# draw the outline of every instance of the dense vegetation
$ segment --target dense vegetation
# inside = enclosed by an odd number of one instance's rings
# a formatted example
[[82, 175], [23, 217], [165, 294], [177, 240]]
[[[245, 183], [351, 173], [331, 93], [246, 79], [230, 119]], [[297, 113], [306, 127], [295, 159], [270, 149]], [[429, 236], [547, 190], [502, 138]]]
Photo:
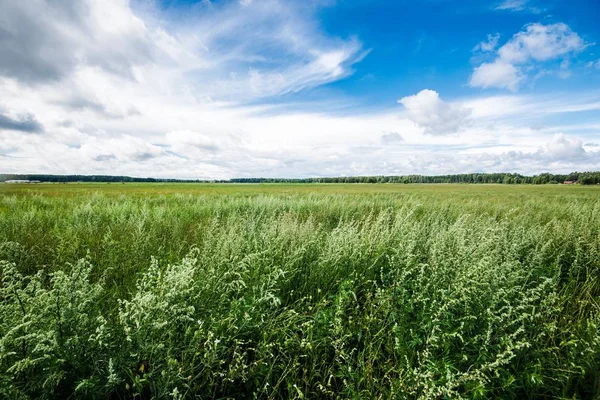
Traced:
[[596, 398], [600, 393], [600, 192], [597, 187], [565, 186], [364, 185], [41, 185], [2, 185], [0, 196], [0, 398], [191, 398], [423, 398]]
[[475, 184], [479, 183], [498, 184], [555, 184], [567, 182], [576, 183], [587, 185], [591, 185], [600, 184], [600, 172], [573, 172], [569, 174], [555, 174], [545, 173], [533, 176], [529, 176], [513, 173], [480, 173], [430, 176], [420, 175], [388, 176], [362, 176], [295, 179], [261, 178], [246, 178], [232, 179], [227, 182], [238, 183], [275, 183], [279, 182], [296, 183], [398, 183], [407, 184], [424, 183], [428, 184], [439, 183], [464, 183]]
[[[567, 181], [587, 185], [593, 185], [600, 184], [600, 172], [573, 172], [569, 174], [555, 174], [545, 173], [532, 176], [528, 176], [512, 173], [480, 173], [430, 176], [418, 175], [390, 176], [367, 176], [329, 177], [298, 179], [274, 178], [237, 178], [229, 180], [213, 181], [223, 183], [402, 183], [406, 184], [413, 183], [484, 183], [507, 184], [555, 184]], [[125, 176], [90, 175], [5, 175], [0, 175], [0, 182], [11, 180], [27, 180], [45, 182], [209, 182], [200, 180], [184, 180], [149, 178], [137, 178]]]

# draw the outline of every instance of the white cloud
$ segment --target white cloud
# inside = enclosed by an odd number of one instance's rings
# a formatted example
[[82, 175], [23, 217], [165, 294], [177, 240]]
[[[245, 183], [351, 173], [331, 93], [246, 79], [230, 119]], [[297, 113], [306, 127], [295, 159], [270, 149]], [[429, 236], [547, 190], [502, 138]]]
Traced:
[[[344, 117], [330, 117], [311, 114], [277, 116], [266, 121], [238, 114], [235, 118], [240, 133], [213, 137], [208, 133], [177, 131], [151, 137], [82, 133], [73, 128], [64, 128], [60, 134], [35, 135], [3, 134], [0, 138], [0, 163], [4, 172], [89, 173], [119, 174], [143, 176], [193, 178], [221, 178], [266, 176], [285, 177], [394, 174], [435, 174], [483, 171], [512, 171], [524, 173], [567, 172], [574, 170], [591, 170], [600, 168], [600, 151], [582, 151], [581, 140], [568, 134], [554, 136], [551, 129], [538, 130], [510, 125], [516, 118], [490, 125], [487, 118], [479, 118], [463, 129], [460, 136], [424, 136], [410, 122], [391, 115]], [[72, 129], [72, 145], [65, 141], [65, 133]], [[403, 140], [397, 141], [396, 131], [401, 131]], [[202, 132], [202, 124], [195, 123], [198, 130]], [[373, 131], [386, 133], [373, 135]]]
[[146, 64], [160, 56], [160, 49], [153, 45], [153, 32], [149, 30], [143, 21], [131, 12], [127, 0], [100, 1], [96, 0], [50, 2], [35, 0], [25, 3], [16, 1], [2, 0], [0, 4], [0, 54], [0, 74], [31, 82], [44, 82], [64, 78], [81, 64], [98, 67], [119, 75], [130, 76], [133, 63]]
[[570, 61], [568, 60], [563, 60], [560, 65], [560, 68], [557, 74], [561, 79], [565, 79], [569, 78], [572, 74], [572, 73], [569, 68], [570, 68]]
[[197, 152], [195, 151], [214, 152], [219, 150], [220, 146], [216, 139], [201, 133], [184, 130], [176, 131], [169, 132], [165, 135], [165, 139], [172, 149], [178, 152], [186, 153], [190, 151]]
[[600, 71], [600, 59], [599, 59], [595, 61], [591, 61], [586, 64], [586, 67], [591, 68], [599, 69]]
[[206, 97], [240, 101], [302, 90], [345, 77], [352, 73], [352, 65], [362, 59], [367, 53], [356, 38], [345, 40], [327, 36], [318, 29], [314, 20], [314, 7], [297, 3], [282, 3], [275, 0], [252, 1], [240, 0], [241, 7], [231, 3], [213, 4], [209, 7], [193, 7], [174, 25], [164, 19], [158, 6], [134, 11], [127, 0], [100, 1], [92, 0], [49, 2], [34, 0], [34, 4], [0, 0], [0, 54], [0, 75], [31, 83], [59, 81], [86, 68], [99, 68], [120, 77], [147, 83], [158, 74], [169, 84], [182, 84], [173, 79], [181, 78], [192, 92], [202, 92]]
[[398, 101], [406, 108], [409, 119], [420, 127], [424, 129], [424, 133], [432, 135], [444, 135], [458, 132], [469, 116], [470, 110], [464, 107], [445, 102], [440, 98], [438, 93], [432, 90], [426, 89], [414, 95], [410, 96], [404, 97]]
[[555, 159], [564, 160], [571, 160], [580, 158], [586, 154], [586, 152], [583, 147], [582, 141], [577, 139], [568, 137], [561, 133], [557, 133], [553, 137], [551, 141], [547, 143], [539, 150], [539, 154]]
[[[565, 93], [553, 93], [546, 96], [520, 95], [515, 94], [484, 97], [479, 96], [461, 101], [464, 106], [472, 110], [471, 117], [475, 119], [481, 119], [496, 120], [500, 118], [504, 118], [513, 123], [519, 122], [524, 118], [543, 118], [551, 116], [558, 117], [562, 120], [573, 122], [568, 113], [591, 112], [600, 110], [600, 99], [598, 93], [593, 92], [581, 92], [575, 97]], [[581, 123], [575, 123], [570, 126], [577, 127], [586, 125]], [[598, 127], [593, 123], [591, 126]]]
[[515, 11], [523, 10], [526, 4], [527, 4], [529, 0], [506, 0], [496, 7], [496, 9], [501, 10], [517, 10]]
[[0, 130], [9, 130], [30, 133], [38, 133], [43, 131], [43, 127], [36, 119], [32, 114], [11, 115], [0, 110]]
[[498, 57], [504, 61], [519, 64], [527, 62], [531, 60], [538, 61], [545, 61], [558, 58], [565, 55], [579, 52], [585, 49], [586, 45], [579, 35], [571, 30], [566, 24], [560, 23], [548, 25], [544, 25], [535, 23], [526, 26], [524, 30], [514, 35], [512, 39], [504, 45], [498, 51]]
[[[526, 78], [526, 71], [534, 69], [538, 63], [561, 58], [579, 53], [588, 46], [580, 36], [563, 23], [545, 25], [534, 23], [525, 26], [524, 30], [516, 34], [506, 43], [498, 49], [495, 60], [490, 63], [484, 63], [474, 69], [469, 84], [473, 87], [491, 88], [489, 87], [505, 88], [515, 91]], [[564, 67], [559, 73], [560, 77], [566, 78], [567, 74]]]
[[502, 62], [497, 60], [497, 61], [490, 63], [484, 63], [474, 69], [470, 82], [470, 86], [485, 88], [495, 87], [508, 89], [515, 92], [524, 78], [520, 70], [510, 63]]
[[144, 162], [159, 157], [163, 155], [163, 150], [159, 147], [149, 143], [141, 138], [128, 135], [113, 137], [88, 137], [79, 149], [79, 153], [85, 158], [102, 162], [113, 160], [120, 162]]
[[520, 12], [526, 12], [534, 14], [538, 14], [542, 13], [545, 9], [536, 6], [530, 5], [534, 1], [528, 0], [505, 0], [494, 9], [503, 11]]
[[[0, 25], [12, 34], [0, 40], [1, 54], [18, 56], [0, 58], [0, 172], [15, 173], [111, 174], [188, 178], [221, 178], [263, 176], [296, 177], [309, 176], [422, 173], [432, 174], [477, 171], [531, 171], [600, 169], [600, 152], [577, 150], [577, 136], [598, 143], [598, 128], [574, 119], [557, 131], [552, 123], [542, 129], [530, 129], [551, 115], [600, 110], [598, 92], [573, 96], [517, 96], [443, 100], [433, 89], [400, 99], [406, 109], [363, 110], [341, 96], [292, 105], [269, 97], [313, 88], [351, 75], [354, 64], [367, 54], [358, 38], [335, 38], [322, 31], [314, 17], [314, 3], [255, 0], [246, 8], [235, 2], [213, 2], [191, 7], [183, 20], [173, 21], [157, 7], [133, 9], [126, 0], [106, 2], [94, 0], [49, 2], [38, 0], [23, 2], [0, 0]], [[552, 134], [563, 131], [564, 138], [554, 140]], [[105, 20], [116, 21], [111, 26], [101, 24]], [[139, 8], [147, 2], [134, 2]]]
[[388, 132], [381, 135], [381, 140], [382, 144], [387, 145], [391, 145], [399, 143], [403, 141], [404, 141], [404, 139], [399, 133], [395, 132]]
[[495, 50], [497, 46], [499, 41], [500, 36], [499, 32], [495, 34], [488, 34], [487, 37], [486, 41], [483, 41], [479, 43], [479, 44], [475, 46], [474, 51], [476, 51], [480, 50], [484, 52], [489, 52]]
[[300, 91], [305, 89], [341, 79], [353, 73], [350, 65], [361, 60], [368, 52], [363, 52], [359, 54], [361, 45], [357, 41], [353, 40], [345, 44], [343, 48], [330, 51], [312, 51], [313, 61], [306, 63], [292, 66], [285, 70], [273, 72], [262, 72], [257, 69], [250, 69], [246, 77], [242, 76], [240, 80], [236, 75], [230, 80], [220, 82], [221, 87], [225, 87], [233, 94], [242, 97], [250, 93], [257, 97], [270, 96]]

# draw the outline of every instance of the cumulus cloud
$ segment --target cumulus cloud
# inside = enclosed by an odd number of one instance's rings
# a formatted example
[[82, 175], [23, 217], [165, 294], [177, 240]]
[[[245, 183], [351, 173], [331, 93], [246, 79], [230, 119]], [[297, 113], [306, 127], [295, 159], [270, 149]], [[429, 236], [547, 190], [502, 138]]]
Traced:
[[94, 161], [98, 161], [100, 162], [114, 160], [117, 158], [114, 154], [110, 153], [106, 153], [108, 154], [99, 154], [95, 156], [91, 156]]
[[76, 95], [73, 97], [68, 97], [56, 101], [56, 104], [75, 111], [90, 111], [102, 117], [119, 119], [142, 114], [133, 105], [126, 108], [121, 107], [114, 102], [102, 101], [96, 99], [92, 96], [88, 98], [81, 95]]
[[526, 25], [525, 30], [514, 35], [512, 39], [498, 50], [499, 57], [503, 60], [514, 63], [523, 63], [531, 60], [540, 61], [544, 61], [557, 58], [572, 53], [576, 53], [584, 49], [586, 45], [582, 38], [576, 33], [571, 30], [566, 24], [560, 23], [548, 25], [536, 24]]
[[381, 143], [385, 145], [391, 145], [404, 141], [404, 139], [399, 133], [395, 132], [388, 132], [381, 135]]
[[405, 97], [397, 101], [406, 107], [408, 118], [418, 126], [423, 128], [425, 134], [434, 135], [445, 135], [458, 132], [469, 116], [471, 111], [463, 106], [448, 103], [442, 100], [436, 91], [425, 89], [414, 95]]
[[34, 83], [60, 79], [68, 75], [77, 65], [82, 63], [99, 67], [116, 74], [130, 75], [133, 63], [141, 64], [152, 60], [156, 49], [152, 42], [153, 38], [142, 20], [129, 11], [128, 0], [117, 0], [104, 2], [88, 0], [84, 1], [68, 1], [51, 2], [41, 1], [25, 2], [2, 0], [0, 4], [0, 55], [0, 74], [18, 79], [25, 82]]
[[550, 60], [559, 59], [581, 52], [588, 46], [582, 38], [565, 24], [561, 23], [546, 25], [535, 23], [524, 26], [523, 30], [515, 35], [506, 43], [497, 50], [496, 59], [490, 63], [484, 63], [474, 69], [469, 84], [473, 87], [491, 88], [490, 87], [504, 88], [515, 91], [526, 78], [527, 70], [533, 69], [539, 64]]
[[24, 132], [29, 133], [35, 133], [43, 131], [43, 127], [36, 119], [32, 114], [17, 115], [15, 118], [1, 112], [0, 113], [0, 130], [8, 130]]
[[78, 150], [78, 153], [85, 159], [103, 162], [114, 160], [120, 162], [142, 162], [164, 156], [164, 151], [160, 147], [147, 142], [141, 138], [128, 135], [123, 135], [112, 137], [87, 137], [85, 141]]
[[593, 152], [584, 150], [579, 139], [561, 134], [555, 134], [554, 136], [542, 144], [527, 150], [502, 150], [502, 147], [494, 148], [447, 149], [430, 152], [423, 152], [413, 151], [403, 154], [403, 157], [393, 162], [387, 162], [385, 166], [390, 172], [402, 173], [437, 174], [444, 174], [463, 173], [467, 171], [490, 172], [513, 172], [528, 174], [546, 172], [565, 173], [577, 170], [596, 170], [600, 165], [600, 151]]
[[166, 134], [167, 141], [174, 150], [179, 151], [186, 152], [190, 150], [195, 151], [199, 149], [210, 152], [214, 152], [218, 150], [219, 146], [216, 140], [206, 135], [196, 132], [182, 130], [180, 131], [173, 131]]
[[495, 50], [497, 46], [499, 41], [500, 36], [499, 32], [495, 34], [488, 34], [486, 40], [481, 42], [475, 46], [474, 51], [478, 51], [479, 50], [485, 52], [489, 52]]
[[[9, 151], [10, 162], [1, 162], [2, 170], [8, 173], [25, 170], [58, 173], [95, 173], [146, 176], [214, 179], [257, 176], [286, 177], [398, 174], [432, 174], [511, 171], [530, 174], [548, 171], [555, 172], [568, 172], [572, 170], [594, 170], [600, 168], [600, 151], [588, 145], [582, 152], [580, 140], [570, 134], [548, 135], [548, 129], [536, 130], [508, 125], [488, 126], [485, 120], [479, 123], [475, 120], [460, 135], [438, 136], [421, 136], [419, 128], [396, 116], [359, 117], [328, 117], [304, 115], [300, 117], [288, 115], [276, 117], [272, 125], [254, 129], [250, 120], [241, 121], [248, 126], [248, 135], [218, 141], [219, 150], [211, 151], [205, 137], [193, 138], [198, 132], [183, 132], [159, 135], [152, 140], [118, 135], [113, 136], [85, 134], [76, 137], [79, 145], [66, 145], [59, 135], [47, 139], [41, 135], [19, 135], [15, 132], [0, 136], [0, 153]], [[384, 143], [383, 135], [396, 139], [394, 128], [401, 129], [403, 140]], [[383, 133], [374, 141], [370, 134], [374, 128]], [[302, 137], [303, 132], [315, 132], [314, 137]], [[184, 142], [197, 142], [196, 146]]]
[[554, 159], [572, 160], [580, 158], [586, 155], [586, 152], [583, 147], [582, 141], [575, 138], [568, 137], [561, 133], [556, 133], [551, 140], [538, 150], [538, 154]]
[[494, 62], [488, 63], [484, 63], [474, 69], [470, 82], [470, 85], [475, 87], [488, 88], [494, 87], [499, 88], [505, 88], [515, 92], [524, 78], [523, 73], [516, 67], [510, 63], [497, 60]]

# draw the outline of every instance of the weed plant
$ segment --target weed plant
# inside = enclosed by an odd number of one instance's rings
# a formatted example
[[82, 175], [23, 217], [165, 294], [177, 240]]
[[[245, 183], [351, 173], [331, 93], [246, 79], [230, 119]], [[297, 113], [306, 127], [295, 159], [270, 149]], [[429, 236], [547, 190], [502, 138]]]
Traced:
[[496, 186], [462, 187], [441, 185], [435, 189], [429, 187], [348, 193], [285, 186], [285, 190], [265, 192], [259, 187], [239, 193], [154, 192], [150, 185], [142, 192], [86, 190], [51, 195], [43, 190], [10, 191], [0, 195], [0, 398], [14, 399], [95, 398], [332, 398], [450, 399], [461, 398], [597, 398], [600, 394], [600, 194], [596, 188], [509, 188]]

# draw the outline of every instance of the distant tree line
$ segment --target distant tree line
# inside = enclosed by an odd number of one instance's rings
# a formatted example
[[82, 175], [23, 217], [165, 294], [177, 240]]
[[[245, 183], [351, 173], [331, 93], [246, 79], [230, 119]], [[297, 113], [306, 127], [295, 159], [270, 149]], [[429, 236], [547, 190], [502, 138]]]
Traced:
[[417, 183], [460, 183], [471, 184], [484, 183], [507, 184], [555, 184], [568, 182], [586, 185], [593, 185], [600, 184], [600, 171], [594, 172], [574, 172], [567, 174], [557, 174], [543, 173], [538, 175], [528, 176], [512, 173], [475, 173], [469, 174], [435, 175], [368, 176], [330, 177], [296, 179], [274, 178], [236, 178], [228, 180], [192, 180], [149, 178], [141, 178], [125, 176], [99, 175], [54, 175], [36, 174], [30, 175], [8, 174], [0, 174], [0, 182], [11, 180], [23, 180], [64, 183], [71, 182], [101, 182], [106, 183], [145, 182], [189, 182], [206, 183], [210, 182], [225, 183], [402, 183], [406, 184]]
[[111, 183], [140, 182], [204, 182], [200, 180], [161, 179], [163, 178], [144, 178], [124, 176], [102, 175], [58, 175], [36, 174], [0, 174], [0, 182], [3, 182], [11, 180], [24, 180], [46, 182], [64, 183], [73, 182], [92, 182]]
[[532, 176], [528, 176], [512, 173], [476, 173], [468, 174], [436, 175], [432, 176], [422, 175], [382, 176], [367, 176], [333, 177], [298, 179], [264, 178], [237, 178], [220, 182], [243, 183], [274, 183], [278, 182], [285, 183], [394, 183], [402, 183], [406, 184], [417, 183], [468, 183], [472, 184], [483, 183], [510, 184], [555, 184], [567, 182], [588, 185], [600, 184], [600, 172], [574, 172], [569, 174], [556, 174], [544, 173]]

